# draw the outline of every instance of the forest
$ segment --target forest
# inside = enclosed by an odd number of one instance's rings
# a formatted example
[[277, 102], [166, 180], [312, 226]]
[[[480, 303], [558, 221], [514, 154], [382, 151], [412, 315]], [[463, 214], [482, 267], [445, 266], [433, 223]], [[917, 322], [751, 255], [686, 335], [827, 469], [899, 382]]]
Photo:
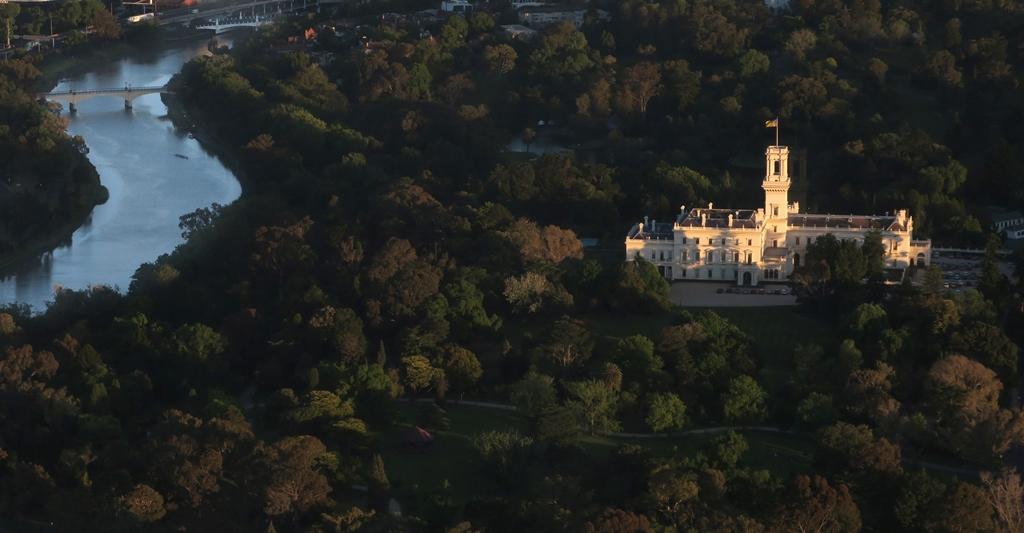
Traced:
[[[0, 312], [0, 529], [76, 531], [745, 531], [881, 531], [1016, 532], [1024, 530], [1024, 487], [1019, 472], [1024, 416], [1018, 404], [1024, 285], [995, 268], [1000, 238], [989, 233], [986, 206], [1020, 208], [1024, 199], [1024, 112], [1020, 89], [1024, 59], [1024, 4], [1009, 0], [795, 0], [787, 12], [734, 0], [625, 1], [594, 4], [582, 27], [555, 24], [528, 41], [507, 38], [499, 25], [515, 22], [508, 9], [452, 17], [425, 29], [381, 22], [380, 12], [399, 4], [371, 2], [274, 24], [224, 52], [193, 60], [172, 82], [175, 101], [209, 134], [244, 185], [240, 201], [197, 210], [180, 218], [184, 245], [136, 271], [126, 294], [105, 288], [60, 292], [44, 315], [11, 304]], [[784, 142], [805, 155], [795, 188], [801, 203], [822, 210], [878, 212], [909, 206], [920, 234], [943, 244], [985, 247], [979, 288], [952, 294], [932, 269], [921, 284], [884, 285], [879, 246], [819, 238], [793, 282], [801, 305], [784, 311], [685, 308], [671, 305], [669, 284], [644, 260], [625, 262], [621, 241], [629, 224], [645, 215], [669, 217], [682, 204], [759, 205], [762, 151], [772, 135], [763, 121], [779, 116]], [[563, 154], [510, 150], [509, 144], [566, 146]], [[340, 19], [361, 24], [356, 33], [329, 31]], [[309, 27], [318, 29], [317, 42], [293, 46]], [[34, 115], [63, 131], [43, 110]], [[2, 70], [0, 89], [16, 75]]]

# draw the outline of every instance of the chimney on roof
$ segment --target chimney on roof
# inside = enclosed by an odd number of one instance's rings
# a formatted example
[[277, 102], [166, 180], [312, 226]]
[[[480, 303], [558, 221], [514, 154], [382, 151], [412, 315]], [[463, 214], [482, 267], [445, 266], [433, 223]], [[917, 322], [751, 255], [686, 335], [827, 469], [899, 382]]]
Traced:
[[709, 202], [708, 205], [708, 210], [713, 209], [713, 202]]
[[728, 227], [732, 227], [733, 225], [733, 215], [734, 214], [730, 213], [727, 218], [728, 218]]
[[681, 214], [685, 214], [686, 212], [686, 207], [685, 205], [681, 205], [680, 208], [680, 212]]
[[653, 236], [655, 234], [657, 230], [656, 225], [656, 221], [652, 219], [651, 222], [651, 232]]
[[644, 216], [644, 225], [647, 226], [648, 224], [648, 216]]

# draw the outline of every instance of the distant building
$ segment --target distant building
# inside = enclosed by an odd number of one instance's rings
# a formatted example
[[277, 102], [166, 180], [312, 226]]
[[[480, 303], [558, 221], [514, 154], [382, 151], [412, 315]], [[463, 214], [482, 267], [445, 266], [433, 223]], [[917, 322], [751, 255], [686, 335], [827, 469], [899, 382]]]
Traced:
[[511, 5], [513, 9], [517, 9], [527, 7], [545, 6], [549, 2], [538, 0], [511, 0]]
[[1003, 231], [1004, 235], [1007, 239], [1014, 240], [1019, 240], [1024, 239], [1024, 225], [1018, 225], [1007, 228]]
[[[559, 6], [543, 6], [519, 8], [518, 15], [520, 22], [534, 28], [542, 28], [564, 22], [571, 22], [578, 28], [583, 25], [588, 9]], [[608, 18], [608, 12], [601, 10], [595, 10], [596, 15], [602, 19]]]
[[1019, 211], [1006, 211], [999, 209], [992, 209], [990, 217], [992, 220], [992, 228], [997, 233], [1001, 233], [1012, 227], [1017, 226], [1024, 225], [1024, 215]]
[[764, 280], [786, 280], [805, 260], [807, 246], [819, 237], [832, 233], [837, 239], [862, 242], [869, 232], [879, 232], [885, 251], [885, 267], [901, 269], [914, 265], [929, 265], [931, 260], [931, 242], [913, 240], [913, 218], [903, 209], [884, 215], [801, 214], [798, 202], [788, 203], [790, 149], [785, 146], [768, 146], [765, 155], [766, 170], [762, 185], [765, 195], [765, 206], [754, 209], [716, 209], [711, 203], [705, 208], [682, 209], [673, 222], [658, 222], [645, 218], [644, 222], [633, 225], [625, 239], [626, 261], [640, 257], [653, 263], [668, 280], [721, 280], [747, 286], [755, 285]]
[[442, 13], [467, 15], [472, 13], [473, 9], [473, 4], [466, 0], [443, 0], [441, 3], [441, 9]]
[[512, 39], [526, 41], [533, 39], [538, 32], [535, 30], [526, 26], [516, 24], [511, 25], [502, 25], [501, 27], [503, 34]]
[[764, 0], [765, 5], [770, 8], [779, 10], [784, 9], [788, 9], [790, 4], [790, 0]]

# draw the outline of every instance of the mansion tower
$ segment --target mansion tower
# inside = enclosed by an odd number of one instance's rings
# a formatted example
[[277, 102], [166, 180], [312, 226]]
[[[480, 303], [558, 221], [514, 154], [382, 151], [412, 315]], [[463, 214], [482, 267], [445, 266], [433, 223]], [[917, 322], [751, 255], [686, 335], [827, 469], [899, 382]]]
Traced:
[[829, 233], [841, 240], [852, 239], [862, 243], [867, 232], [876, 231], [880, 234], [885, 251], [884, 261], [887, 268], [902, 269], [915, 264], [930, 264], [931, 242], [912, 240], [913, 219], [905, 208], [883, 216], [800, 213], [799, 203], [787, 200], [791, 182], [789, 174], [789, 148], [785, 146], [769, 146], [765, 151], [764, 206], [754, 209], [722, 209], [709, 203], [707, 207], [682, 208], [673, 222], [658, 222], [645, 217], [644, 222], [633, 225], [625, 239], [626, 259], [631, 260], [638, 256], [654, 264], [667, 279], [733, 281], [740, 285], [756, 285], [763, 281], [787, 280], [795, 268], [801, 266], [808, 244]]

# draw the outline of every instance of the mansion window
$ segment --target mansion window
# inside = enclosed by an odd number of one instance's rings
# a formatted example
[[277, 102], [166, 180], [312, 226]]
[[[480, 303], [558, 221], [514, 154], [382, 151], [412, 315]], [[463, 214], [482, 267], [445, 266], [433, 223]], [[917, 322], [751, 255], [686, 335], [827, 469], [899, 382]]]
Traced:
[[709, 249], [706, 253], [706, 261], [710, 263], [711, 262], [713, 262], [713, 252], [710, 250]]
[[739, 252], [733, 252], [733, 262], [734, 262], [738, 263], [740, 259], [740, 255]]
[[773, 206], [773, 214], [774, 216], [778, 216], [779, 215], [779, 211], [778, 206]]
[[665, 256], [664, 251], [661, 251], [660, 254], [660, 260], [663, 261], [665, 260]]
[[752, 245], [752, 240], [750, 239], [747, 240], [747, 245], [750, 246]]
[[656, 260], [656, 253], [657, 252], [653, 251], [651, 253], [651, 260], [654, 261]]
[[752, 255], [749, 251], [746, 256], [746, 262], [747, 264], [751, 264], [752, 262]]
[[672, 261], [672, 252], [670, 249], [667, 254], [668, 261]]
[[681, 253], [681, 260], [685, 262], [686, 261], [688, 260], [688, 251], [686, 250], [682, 250]]
[[774, 174], [776, 175], [780, 175], [781, 173], [781, 161], [777, 160], [775, 161], [774, 162]]
[[684, 236], [682, 239], [682, 244], [687, 244], [687, 237]]
[[800, 244], [800, 237], [796, 237], [795, 240], [796, 245], [799, 246]]

